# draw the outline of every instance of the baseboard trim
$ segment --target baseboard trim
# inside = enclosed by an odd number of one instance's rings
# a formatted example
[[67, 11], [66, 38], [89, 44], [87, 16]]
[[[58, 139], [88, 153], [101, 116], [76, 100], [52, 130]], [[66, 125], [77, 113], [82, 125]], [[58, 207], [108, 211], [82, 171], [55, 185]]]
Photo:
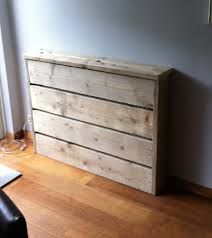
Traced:
[[25, 131], [25, 137], [27, 140], [31, 140], [32, 142], [33, 138], [33, 132], [31, 131]]
[[21, 139], [24, 138], [24, 134], [23, 130], [18, 131], [13, 133], [7, 133], [6, 135], [6, 139], [11, 140], [17, 139]]
[[197, 184], [192, 183], [176, 177], [171, 176], [169, 177], [168, 178], [168, 186], [171, 190], [175, 189], [184, 191], [192, 193], [206, 198], [212, 199], [212, 189], [208, 188], [205, 187]]
[[6, 135], [6, 139], [11, 140], [17, 139], [21, 139], [26, 138], [28, 140], [33, 140], [33, 132], [29, 131], [25, 131], [25, 132], [22, 130], [19, 131], [14, 133], [7, 133]]

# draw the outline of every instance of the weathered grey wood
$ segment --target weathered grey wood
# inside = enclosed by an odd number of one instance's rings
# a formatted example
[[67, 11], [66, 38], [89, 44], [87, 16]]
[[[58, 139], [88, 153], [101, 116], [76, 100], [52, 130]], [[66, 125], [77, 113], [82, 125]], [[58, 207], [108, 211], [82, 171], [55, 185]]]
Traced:
[[37, 152], [43, 155], [57, 160], [71, 165], [79, 168], [105, 177], [138, 189], [142, 190], [146, 192], [151, 193], [152, 183], [152, 169], [148, 168], [129, 162], [107, 155], [87, 149], [83, 148], [79, 146], [68, 143], [52, 138], [38, 134], [36, 134], [37, 148]]
[[120, 75], [117, 75], [108, 73], [89, 70], [78, 68], [64, 66], [41, 62], [33, 61], [28, 61], [28, 65], [31, 83], [70, 91], [88, 95], [106, 99], [139, 106], [152, 109], [154, 106], [154, 89], [155, 81], [151, 80], [144, 79]]
[[171, 72], [169, 68], [157, 66], [136, 64], [120, 61], [112, 61], [108, 59], [100, 59], [60, 55], [44, 52], [26, 55], [31, 83], [33, 106], [43, 111], [34, 110], [34, 130], [48, 136], [37, 135], [35, 139], [38, 145], [37, 152], [114, 180], [156, 195], [163, 186], [166, 172], [166, 152], [167, 102], [168, 80]]
[[41, 51], [41, 52], [30, 53], [26, 53], [25, 56], [26, 59], [31, 60], [40, 61], [63, 65], [89, 69], [117, 74], [126, 75], [144, 78], [156, 80], [161, 78], [168, 70], [169, 72], [171, 68], [157, 65], [136, 64], [127, 61], [119, 60], [115, 60], [104, 58], [93, 58], [78, 56], [69, 56], [62, 54], [58, 54], [49, 52], [45, 52]]
[[152, 176], [152, 194], [156, 195], [160, 193], [160, 191], [164, 188], [165, 184], [165, 180], [167, 175], [167, 143], [168, 133], [167, 129], [168, 119], [168, 81], [169, 77], [164, 77], [163, 79], [156, 81], [155, 94], [154, 127], [154, 133], [153, 131], [154, 136], [153, 145]]
[[141, 136], [152, 139], [153, 123], [153, 111], [140, 108], [137, 108], [97, 99], [56, 90], [38, 86], [31, 85], [32, 107], [37, 109], [72, 118], [113, 129]]
[[77, 144], [100, 151], [128, 160], [132, 161], [151, 167], [152, 165], [152, 141], [125, 134], [118, 132], [95, 126], [91, 125], [81, 122], [66, 118], [35, 110], [33, 111], [35, 131], [60, 139]]

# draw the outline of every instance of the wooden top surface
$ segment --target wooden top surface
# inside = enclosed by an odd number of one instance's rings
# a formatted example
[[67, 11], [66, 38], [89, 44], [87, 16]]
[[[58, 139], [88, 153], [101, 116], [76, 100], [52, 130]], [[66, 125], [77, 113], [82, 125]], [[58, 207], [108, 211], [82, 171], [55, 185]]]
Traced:
[[157, 65], [152, 65], [132, 63], [127, 61], [116, 60], [105, 58], [95, 58], [76, 56], [72, 56], [50, 52], [40, 51], [41, 52], [27, 53], [25, 55], [25, 59], [38, 61], [51, 63], [69, 66], [94, 70], [106, 72], [110, 73], [119, 74], [137, 77], [140, 77], [148, 79], [157, 80], [166, 74], [171, 71], [171, 68]]

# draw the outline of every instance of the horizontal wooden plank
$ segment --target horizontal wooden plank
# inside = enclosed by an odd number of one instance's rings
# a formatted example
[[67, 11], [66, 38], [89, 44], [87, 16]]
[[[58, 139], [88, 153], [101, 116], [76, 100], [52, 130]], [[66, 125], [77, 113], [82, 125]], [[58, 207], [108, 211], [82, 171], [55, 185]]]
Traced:
[[41, 62], [33, 61], [28, 61], [28, 65], [30, 80], [31, 84], [37, 84], [50, 87], [79, 93], [87, 95], [106, 99], [134, 105], [152, 109], [154, 106], [154, 92], [155, 82], [151, 80], [119, 75], [96, 71], [53, 64]]
[[169, 67], [156, 65], [139, 64], [121, 60], [117, 60], [105, 58], [94, 58], [78, 56], [71, 56], [47, 52], [43, 52], [27, 53], [25, 54], [25, 58], [29, 60], [41, 61], [46, 62], [82, 68], [84, 68], [112, 73], [140, 77], [156, 80], [160, 78], [165, 74], [171, 70]]
[[137, 108], [97, 99], [56, 90], [38, 86], [32, 85], [31, 87], [32, 106], [37, 109], [76, 119], [98, 125], [133, 134], [141, 136], [152, 139], [153, 129], [153, 111], [140, 108]]
[[116, 181], [138, 189], [142, 190], [151, 194], [152, 178], [152, 169], [148, 168], [107, 155], [87, 149], [83, 148], [79, 146], [64, 142], [57, 139], [52, 138], [38, 134], [36, 134], [36, 138], [37, 152], [43, 155], [57, 160], [71, 165]]
[[34, 127], [35, 131], [70, 142], [110, 154], [119, 157], [145, 165], [152, 167], [152, 141], [129, 135], [123, 133], [110, 130], [96, 126], [66, 118], [35, 110], [33, 112]]

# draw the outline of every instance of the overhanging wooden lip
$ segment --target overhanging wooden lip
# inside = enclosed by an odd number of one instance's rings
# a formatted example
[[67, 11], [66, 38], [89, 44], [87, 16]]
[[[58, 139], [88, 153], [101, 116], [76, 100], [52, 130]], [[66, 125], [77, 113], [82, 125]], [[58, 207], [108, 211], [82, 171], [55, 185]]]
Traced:
[[164, 66], [156, 65], [140, 64], [126, 61], [122, 60], [118, 60], [107, 58], [97, 58], [93, 57], [75, 56], [57, 53], [42, 51], [38, 51], [36, 52], [28, 52], [24, 54], [25, 59], [56, 64], [81, 68], [86, 69], [95, 70], [110, 73], [136, 77], [154, 80], [158, 80], [172, 71], [172, 68]]

